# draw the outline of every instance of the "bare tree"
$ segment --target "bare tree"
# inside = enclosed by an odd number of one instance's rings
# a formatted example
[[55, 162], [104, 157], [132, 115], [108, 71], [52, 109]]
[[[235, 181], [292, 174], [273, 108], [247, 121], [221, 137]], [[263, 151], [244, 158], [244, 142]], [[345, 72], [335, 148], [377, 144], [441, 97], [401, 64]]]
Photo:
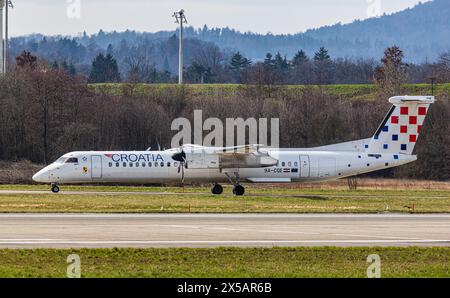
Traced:
[[384, 58], [381, 60], [382, 65], [376, 68], [374, 76], [375, 83], [379, 86], [385, 96], [386, 95], [391, 96], [401, 94], [401, 85], [406, 82], [407, 76], [407, 72], [408, 64], [403, 62], [404, 54], [402, 50], [398, 46], [394, 46], [387, 49], [384, 54]]

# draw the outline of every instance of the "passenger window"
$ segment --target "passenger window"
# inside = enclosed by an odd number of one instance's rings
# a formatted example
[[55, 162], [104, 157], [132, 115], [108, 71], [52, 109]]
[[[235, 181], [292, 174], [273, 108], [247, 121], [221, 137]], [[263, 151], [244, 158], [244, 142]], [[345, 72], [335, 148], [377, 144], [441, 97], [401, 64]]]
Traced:
[[171, 163], [169, 161], [167, 164], [167, 167], [170, 167], [171, 165]]
[[174, 167], [178, 167], [178, 162], [174, 162]]
[[123, 162], [123, 167], [127, 167], [127, 163], [125, 162]]
[[129, 163], [129, 167], [133, 167], [133, 163]]
[[288, 162], [288, 166], [291, 167], [292, 165], [292, 163], [290, 162]]
[[152, 167], [152, 163], [150, 161], [148, 164], [149, 167]]
[[140, 163], [138, 161], [136, 164], [136, 167], [139, 167]]
[[78, 163], [78, 158], [70, 158], [65, 162], [68, 163]]
[[142, 167], [146, 167], [146, 163], [142, 163]]
[[112, 167], [113, 165], [113, 163], [111, 162], [109, 162], [109, 167]]
[[161, 167], [164, 167], [164, 162], [161, 162]]
[[296, 167], [298, 167], [298, 162], [295, 162], [294, 165]]
[[286, 163], [284, 162], [282, 162], [282, 167], [285, 167]]
[[158, 167], [158, 163], [156, 161], [154, 165], [156, 167]]
[[118, 161], [116, 164], [116, 167], [119, 167], [120, 165]]

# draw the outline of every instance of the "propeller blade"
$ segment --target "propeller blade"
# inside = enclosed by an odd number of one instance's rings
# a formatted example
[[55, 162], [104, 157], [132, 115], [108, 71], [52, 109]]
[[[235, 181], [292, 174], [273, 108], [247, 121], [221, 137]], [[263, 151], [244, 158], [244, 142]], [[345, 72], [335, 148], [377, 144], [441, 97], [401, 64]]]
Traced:
[[185, 174], [184, 167], [182, 167], [182, 183], [184, 186], [185, 178]]
[[184, 187], [184, 165], [183, 167], [180, 163], [181, 169], [181, 183]]

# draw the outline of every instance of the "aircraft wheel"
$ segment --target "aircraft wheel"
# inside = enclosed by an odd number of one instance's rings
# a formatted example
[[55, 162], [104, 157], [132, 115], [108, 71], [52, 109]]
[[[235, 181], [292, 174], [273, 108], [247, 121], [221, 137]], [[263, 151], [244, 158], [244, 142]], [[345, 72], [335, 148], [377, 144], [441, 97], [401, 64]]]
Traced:
[[237, 196], [243, 196], [245, 192], [245, 188], [241, 185], [238, 185], [233, 188], [233, 194]]
[[53, 193], [58, 193], [60, 190], [60, 188], [56, 185], [52, 185], [51, 190]]
[[218, 184], [214, 184], [212, 188], [211, 189], [212, 194], [217, 195], [221, 195], [223, 192], [223, 188], [222, 186]]

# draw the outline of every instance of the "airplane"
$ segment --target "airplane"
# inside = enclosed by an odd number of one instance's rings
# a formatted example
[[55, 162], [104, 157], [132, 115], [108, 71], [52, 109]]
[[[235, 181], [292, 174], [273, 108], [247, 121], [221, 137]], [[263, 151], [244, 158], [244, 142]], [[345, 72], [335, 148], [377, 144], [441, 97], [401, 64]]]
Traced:
[[184, 145], [179, 148], [160, 151], [95, 151], [67, 153], [57, 160], [34, 175], [32, 180], [42, 183], [50, 183], [52, 192], [59, 193], [59, 184], [116, 183], [128, 183], [141, 184], [187, 182], [212, 183], [211, 193], [218, 196], [224, 192], [221, 183], [231, 183], [233, 187], [233, 195], [244, 196], [245, 190], [241, 183], [279, 183], [302, 182], [318, 182], [338, 179], [389, 168], [401, 166], [417, 160], [417, 156], [412, 153], [422, 129], [423, 124], [430, 107], [435, 101], [434, 96], [397, 96], [389, 99], [392, 107], [372, 138], [307, 149], [277, 149], [256, 145], [250, 145], [220, 148], [195, 145]]

